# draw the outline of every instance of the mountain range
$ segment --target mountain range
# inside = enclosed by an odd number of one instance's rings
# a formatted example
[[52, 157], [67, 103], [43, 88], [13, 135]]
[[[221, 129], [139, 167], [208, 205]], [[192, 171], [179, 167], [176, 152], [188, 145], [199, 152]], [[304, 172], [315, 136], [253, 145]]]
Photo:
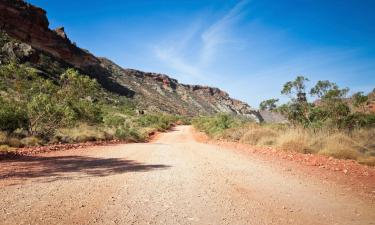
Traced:
[[205, 86], [181, 84], [175, 79], [163, 74], [155, 73], [123, 68], [106, 58], [95, 56], [87, 50], [80, 48], [68, 38], [63, 26], [53, 30], [49, 28], [49, 22], [46, 15], [46, 11], [21, 0], [0, 0], [0, 27], [2, 35], [0, 49], [0, 57], [1, 63], [8, 63], [12, 60], [16, 60], [21, 63], [26, 63], [36, 69], [40, 75], [54, 80], [65, 70], [72, 67], [98, 81], [103, 88], [110, 92], [120, 95], [124, 95], [135, 101], [139, 109], [143, 111], [160, 112], [190, 116], [220, 113], [229, 113], [246, 117], [258, 121], [262, 120], [260, 113], [253, 109], [247, 104], [241, 101], [231, 98], [229, 94], [217, 88]]

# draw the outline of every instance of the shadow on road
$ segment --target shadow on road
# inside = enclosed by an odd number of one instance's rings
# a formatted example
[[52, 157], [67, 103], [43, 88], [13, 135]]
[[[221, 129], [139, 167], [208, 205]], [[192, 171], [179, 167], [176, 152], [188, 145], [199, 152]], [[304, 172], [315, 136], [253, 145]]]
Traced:
[[[167, 165], [157, 164], [143, 164], [136, 161], [123, 159], [111, 158], [98, 158], [82, 156], [62, 156], [50, 157], [30, 156], [26, 156], [16, 160], [0, 162], [0, 179], [9, 178], [17, 179], [38, 178], [53, 178], [53, 180], [62, 179], [74, 179], [82, 177], [95, 176], [106, 176], [130, 172], [144, 172], [159, 169], [165, 169], [171, 167]], [[74, 173], [79, 173], [78, 176], [70, 176]]]

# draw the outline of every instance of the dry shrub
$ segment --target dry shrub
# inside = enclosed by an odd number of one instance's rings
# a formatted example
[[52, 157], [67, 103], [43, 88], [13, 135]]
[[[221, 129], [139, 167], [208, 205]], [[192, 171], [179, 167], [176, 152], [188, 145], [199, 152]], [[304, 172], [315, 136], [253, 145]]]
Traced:
[[249, 129], [242, 137], [240, 140], [240, 142], [253, 145], [269, 143], [274, 142], [273, 139], [276, 139], [277, 135], [278, 135], [277, 132], [271, 129], [258, 126], [259, 127], [254, 127]]
[[359, 147], [361, 152], [362, 153], [367, 156], [375, 156], [375, 129], [362, 129], [358, 130], [354, 130], [356, 131], [352, 132], [351, 137], [355, 145]]
[[218, 138], [219, 138], [231, 141], [239, 141], [248, 130], [248, 128], [246, 127], [240, 127], [238, 128], [232, 128], [228, 129], [221, 134]]
[[359, 147], [356, 147], [352, 139], [347, 135], [343, 133], [337, 133], [330, 136], [327, 136], [324, 147], [319, 153], [326, 155], [332, 156], [336, 158], [343, 159], [356, 159], [360, 156]]
[[328, 129], [316, 130], [312, 130], [304, 128], [292, 128], [287, 125], [269, 124], [264, 124], [248, 123], [238, 127], [227, 129], [218, 137], [231, 141], [237, 141], [251, 145], [266, 146], [274, 146], [278, 149], [288, 151], [293, 151], [303, 153], [317, 153], [341, 159], [353, 159], [363, 164], [375, 166], [375, 129], [373, 128], [353, 130], [354, 131], [343, 131]]
[[55, 137], [55, 141], [66, 143], [85, 142], [89, 141], [93, 141], [106, 140], [107, 136], [105, 132], [100, 130], [96, 127], [87, 125], [88, 124], [80, 124], [79, 126], [71, 128], [66, 128], [58, 130], [58, 131]]
[[314, 136], [313, 136], [306, 131], [301, 129], [292, 129], [283, 133], [278, 137], [277, 142], [278, 147], [283, 150], [288, 151], [294, 151], [302, 153], [312, 153], [316, 151], [316, 150], [312, 148], [312, 143], [316, 142], [316, 140], [314, 140]]
[[368, 156], [370, 157], [363, 158], [359, 158], [358, 161], [359, 163], [364, 164], [370, 166], [375, 166], [375, 156]]
[[37, 146], [41, 145], [42, 141], [38, 138], [33, 136], [29, 137], [28, 137], [21, 139], [21, 143], [25, 146]]
[[2, 131], [0, 131], [0, 144], [5, 144], [7, 141], [7, 133]]
[[259, 141], [257, 145], [262, 146], [275, 146], [277, 143], [277, 137], [262, 137]]
[[14, 137], [11, 137], [7, 139], [7, 145], [11, 146], [9, 147], [19, 148], [24, 146], [20, 140], [18, 138]]
[[7, 145], [0, 145], [0, 152], [8, 152], [14, 150], [14, 148], [12, 148]]

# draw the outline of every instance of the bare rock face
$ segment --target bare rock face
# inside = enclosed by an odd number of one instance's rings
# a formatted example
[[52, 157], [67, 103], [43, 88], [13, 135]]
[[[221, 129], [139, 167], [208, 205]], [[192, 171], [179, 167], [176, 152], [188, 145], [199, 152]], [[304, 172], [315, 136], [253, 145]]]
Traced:
[[29, 45], [24, 43], [20, 43], [8, 42], [9, 43], [5, 43], [2, 47], [0, 51], [8, 55], [8, 57], [12, 60], [18, 60], [22, 62], [31, 61], [31, 62], [35, 62], [39, 60], [37, 54], [35, 54], [35, 50]]
[[60, 27], [58, 28], [57, 28], [54, 30], [56, 34], [60, 36], [60, 37], [64, 39], [68, 39], [68, 38], [65, 32], [64, 27]]
[[39, 50], [44, 51], [54, 56], [62, 59], [77, 67], [82, 68], [91, 64], [97, 63], [97, 59], [93, 55], [88, 55], [78, 48], [73, 45], [68, 38], [64, 38], [57, 32], [53, 32], [48, 28], [49, 24], [46, 13], [43, 9], [28, 4], [21, 0], [6, 0], [0, 2], [0, 11], [2, 12], [0, 18], [0, 25], [1, 29], [7, 32], [10, 36], [28, 44]]
[[285, 118], [282, 114], [275, 112], [264, 110], [259, 111], [259, 113], [261, 115], [262, 121], [262, 122], [271, 123], [278, 123], [285, 124], [289, 123], [289, 122], [286, 117]]
[[44, 10], [20, 0], [0, 0], [0, 29], [16, 41], [3, 43], [0, 47], [1, 53], [9, 58], [16, 58], [23, 62], [31, 62], [36, 68], [51, 76], [67, 67], [73, 67], [95, 79], [107, 90], [115, 93], [133, 98], [138, 104], [141, 110], [156, 111], [194, 116], [202, 114], [210, 114], [222, 112], [240, 115], [260, 121], [260, 114], [250, 108], [249, 104], [230, 98], [227, 93], [217, 88], [195, 85], [184, 85], [164, 74], [150, 73], [129, 69], [124, 69], [107, 59], [96, 57], [89, 52], [78, 47], [70, 41], [63, 27], [53, 30], [49, 30], [49, 23]]

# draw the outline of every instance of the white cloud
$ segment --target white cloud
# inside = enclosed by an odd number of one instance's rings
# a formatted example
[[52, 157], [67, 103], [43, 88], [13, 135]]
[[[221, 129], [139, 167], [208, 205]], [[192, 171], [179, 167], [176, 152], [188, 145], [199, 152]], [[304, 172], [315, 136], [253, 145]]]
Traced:
[[244, 13], [243, 12], [245, 8], [249, 1], [245, 0], [236, 4], [229, 12], [216, 22], [211, 25], [207, 30], [202, 33], [201, 37], [203, 42], [203, 46], [201, 54], [201, 58], [203, 63], [207, 63], [212, 61], [215, 54], [220, 47], [220, 45], [234, 42], [235, 38], [231, 37], [230, 32], [229, 32], [232, 26], [241, 19]]
[[[225, 44], [234, 43], [236, 39], [230, 33], [233, 26], [241, 19], [244, 12], [244, 8], [248, 4], [248, 0], [244, 0], [239, 2], [234, 6], [224, 15], [216, 21], [211, 24], [206, 28], [202, 27], [202, 23], [195, 21], [183, 31], [174, 31], [174, 36], [177, 32], [179, 35], [173, 38], [169, 37], [164, 38], [166, 41], [153, 46], [153, 51], [156, 58], [162, 62], [168, 67], [176, 71], [175, 76], [185, 82], [197, 82], [210, 83], [210, 72], [205, 69], [210, 62], [214, 61], [216, 53], [220, 51]], [[191, 49], [195, 49], [193, 56], [187, 57], [185, 53], [191, 51]], [[197, 49], [197, 41], [201, 41], [202, 45]]]

